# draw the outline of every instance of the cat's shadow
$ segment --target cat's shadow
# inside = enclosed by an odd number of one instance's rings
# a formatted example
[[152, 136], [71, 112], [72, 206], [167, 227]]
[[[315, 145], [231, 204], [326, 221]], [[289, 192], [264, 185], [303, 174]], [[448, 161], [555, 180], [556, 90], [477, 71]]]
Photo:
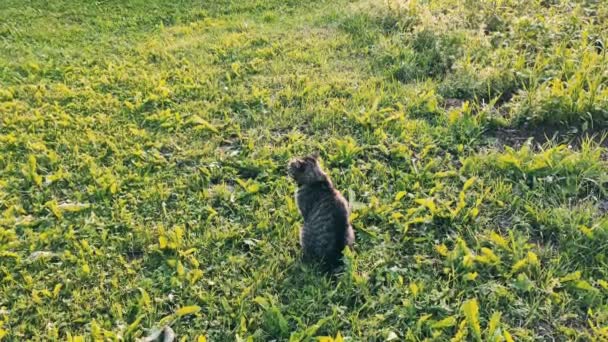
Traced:
[[335, 303], [340, 299], [334, 296], [339, 289], [342, 281], [346, 275], [346, 266], [344, 265], [329, 271], [320, 265], [314, 263], [306, 262], [300, 258], [296, 258], [284, 271], [281, 278], [275, 285], [276, 293], [281, 294], [282, 300], [288, 301], [296, 296], [304, 301], [309, 300], [319, 305], [319, 297], [323, 301], [327, 301], [327, 304]]

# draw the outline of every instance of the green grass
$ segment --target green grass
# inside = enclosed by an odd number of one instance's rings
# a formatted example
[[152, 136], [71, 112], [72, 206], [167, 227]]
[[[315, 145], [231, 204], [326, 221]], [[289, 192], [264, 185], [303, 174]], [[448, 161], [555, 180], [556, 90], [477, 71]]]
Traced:
[[[313, 340], [322, 335], [346, 340], [471, 341], [601, 340], [608, 337], [608, 163], [605, 145], [608, 122], [608, 4], [604, 1], [293, 1], [4, 1], [0, 2], [0, 338], [9, 341], [42, 340], [135, 340], [169, 324], [180, 338], [219, 341]], [[293, 200], [294, 185], [285, 176], [289, 158], [319, 149], [327, 171], [354, 207], [352, 219], [357, 235], [356, 252], [347, 255], [345, 272], [330, 280], [300, 263], [297, 231], [302, 223]], [[523, 139], [550, 128], [567, 133], [550, 141], [510, 146], [499, 132], [513, 132]]]

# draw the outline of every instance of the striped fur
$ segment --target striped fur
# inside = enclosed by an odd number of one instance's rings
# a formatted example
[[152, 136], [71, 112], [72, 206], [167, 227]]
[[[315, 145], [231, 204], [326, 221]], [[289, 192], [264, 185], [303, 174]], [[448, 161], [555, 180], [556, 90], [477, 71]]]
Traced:
[[304, 220], [304, 224], [300, 232], [300, 242], [303, 249], [304, 261], [318, 262], [330, 269], [334, 268], [340, 264], [343, 249], [347, 246], [351, 248], [354, 241], [354, 232], [349, 222], [349, 207], [347, 201], [334, 187], [330, 179], [321, 169], [316, 156], [311, 156], [292, 160], [289, 165], [289, 174], [296, 182], [298, 186], [295, 197], [298, 208]]

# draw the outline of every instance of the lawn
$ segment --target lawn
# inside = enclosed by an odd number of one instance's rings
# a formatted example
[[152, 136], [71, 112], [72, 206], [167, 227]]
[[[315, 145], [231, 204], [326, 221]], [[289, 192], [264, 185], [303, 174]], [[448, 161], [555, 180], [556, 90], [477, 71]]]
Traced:
[[[167, 1], [1, 0], [0, 5], [0, 341], [138, 340], [170, 325], [180, 341], [315, 341], [411, 341], [602, 341], [608, 339], [608, 4], [601, 0], [475, 1], [439, 0], [328, 1], [272, 0]], [[325, 169], [351, 204], [356, 237], [355, 252], [345, 254], [345, 269], [331, 278], [301, 263], [298, 233], [302, 220], [293, 201], [294, 186], [285, 173], [289, 158], [319, 151]]]

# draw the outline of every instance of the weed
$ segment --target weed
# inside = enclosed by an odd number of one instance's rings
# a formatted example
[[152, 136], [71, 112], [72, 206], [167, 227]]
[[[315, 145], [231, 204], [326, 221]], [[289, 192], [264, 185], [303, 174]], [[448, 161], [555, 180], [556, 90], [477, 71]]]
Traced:
[[[0, 340], [133, 340], [175, 332], [179, 339], [203, 341], [417, 340], [454, 341], [603, 340], [608, 322], [607, 173], [605, 141], [591, 137], [569, 147], [559, 136], [546, 145], [499, 146], [485, 133], [498, 124], [511, 129], [557, 127], [562, 131], [603, 132], [607, 122], [606, 57], [607, 1], [307, 1], [102, 1], [4, 1], [0, 3]], [[290, 157], [320, 150], [335, 184], [349, 197], [357, 239], [354, 252], [346, 252], [344, 272], [329, 279], [301, 262], [297, 231], [301, 225], [285, 167]]]

